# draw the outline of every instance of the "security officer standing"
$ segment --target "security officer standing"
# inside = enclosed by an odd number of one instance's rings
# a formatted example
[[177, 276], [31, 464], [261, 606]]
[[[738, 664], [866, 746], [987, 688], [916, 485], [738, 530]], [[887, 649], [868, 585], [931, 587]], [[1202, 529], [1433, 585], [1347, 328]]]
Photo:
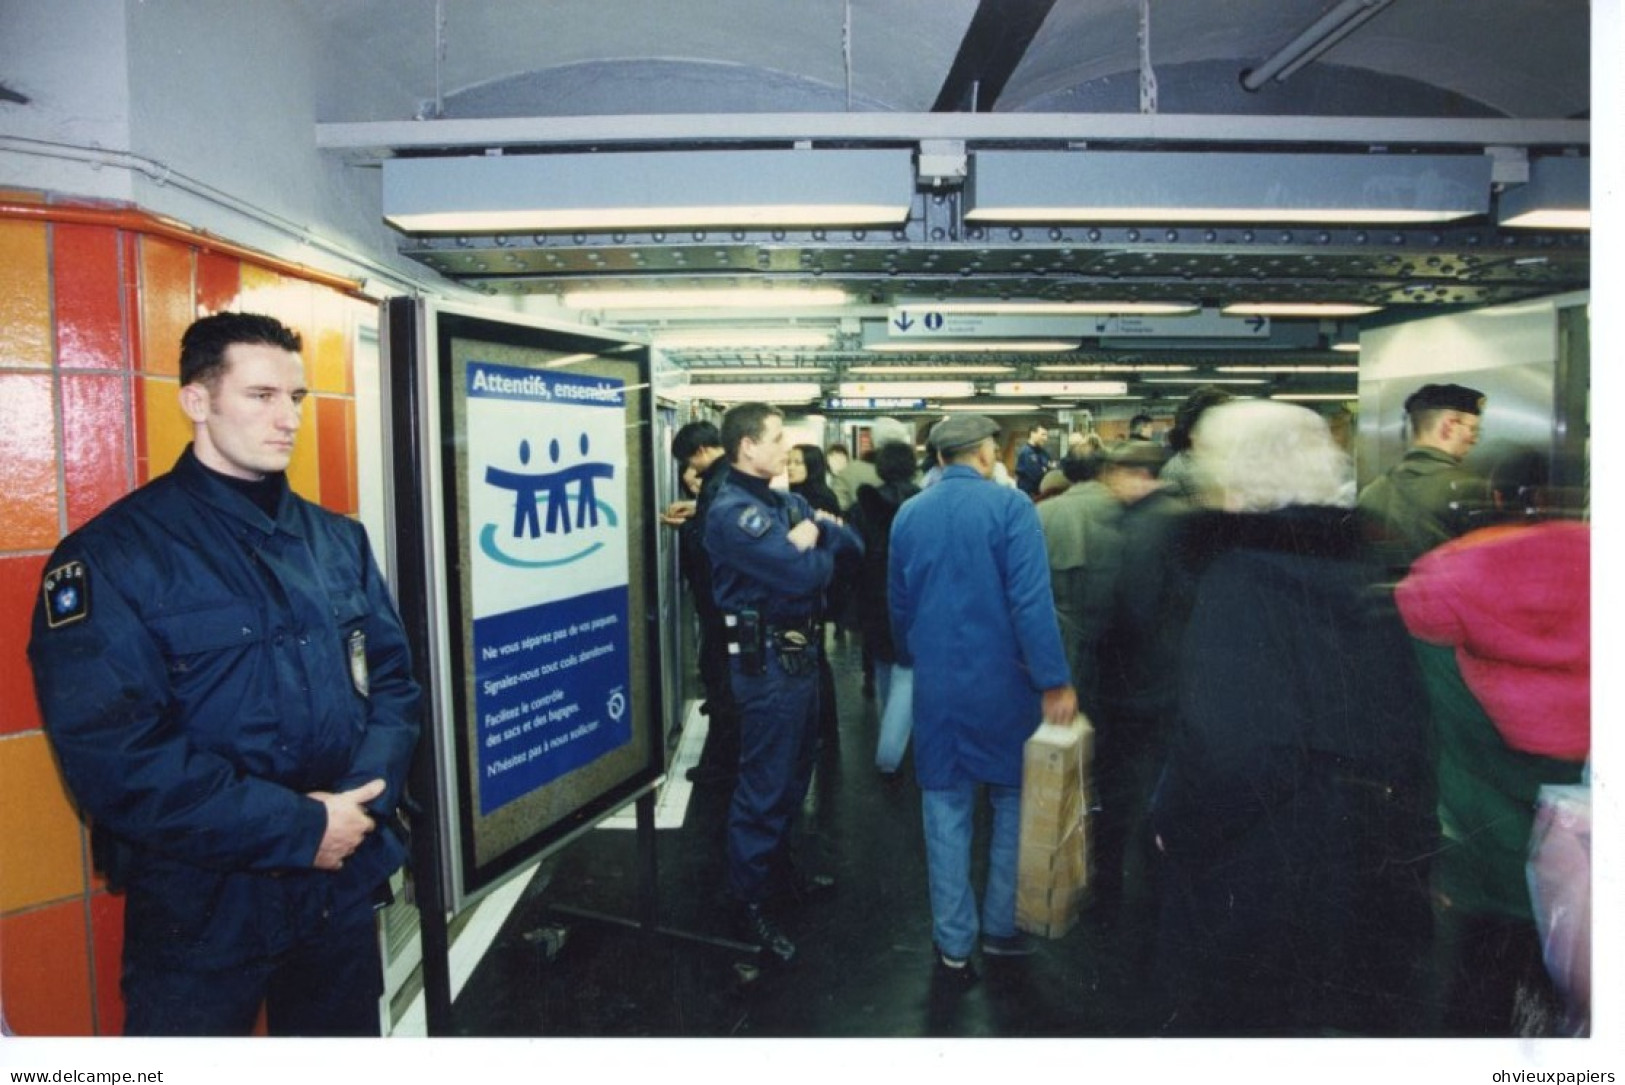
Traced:
[[1463, 460], [1479, 440], [1486, 397], [1478, 390], [1455, 384], [1427, 384], [1410, 395], [1404, 403], [1411, 443], [1402, 460], [1365, 487], [1358, 496], [1357, 507], [1370, 526], [1377, 550], [1397, 581], [1422, 554], [1472, 528], [1474, 516], [1491, 507], [1486, 481], [1463, 466]]
[[[731, 683], [741, 716], [739, 775], [730, 805], [727, 835], [727, 867], [730, 893], [740, 906], [744, 931], [781, 963], [793, 961], [797, 948], [765, 910], [776, 878], [797, 878], [788, 847], [791, 827], [808, 789], [818, 737], [819, 700], [817, 616], [839, 552], [862, 552], [857, 536], [836, 517], [812, 510], [802, 497], [770, 488], [769, 481], [784, 472], [789, 452], [781, 411], [763, 402], [736, 405], [723, 416], [721, 435], [729, 469], [704, 521], [704, 539], [711, 563], [714, 598], [729, 630]], [[830, 888], [832, 879], [816, 878], [790, 888], [806, 891]]]
[[293, 495], [285, 478], [307, 393], [299, 335], [265, 315], [223, 313], [195, 321], [181, 340], [179, 403], [193, 425], [193, 440], [171, 471], [127, 496], [62, 541], [49, 563], [34, 614], [29, 654], [48, 735], [68, 788], [92, 825], [92, 853], [112, 888], [125, 893], [123, 987], [127, 1033], [138, 1035], [247, 1035], [263, 1003], [272, 1035], [378, 1036], [383, 977], [373, 913], [406, 851], [392, 824], [418, 733], [420, 699], [403, 630], [361, 525]]

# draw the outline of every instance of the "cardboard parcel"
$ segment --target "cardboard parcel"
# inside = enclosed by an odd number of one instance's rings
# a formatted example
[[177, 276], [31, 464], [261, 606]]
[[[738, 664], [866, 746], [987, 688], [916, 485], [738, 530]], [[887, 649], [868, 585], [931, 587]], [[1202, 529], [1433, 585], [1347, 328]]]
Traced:
[[1087, 814], [1089, 807], [1089, 771], [1094, 731], [1086, 718], [1080, 714], [1070, 726], [1042, 724], [1025, 743], [1022, 787], [1016, 923], [1019, 929], [1035, 935], [1059, 939], [1077, 920], [1088, 879]]

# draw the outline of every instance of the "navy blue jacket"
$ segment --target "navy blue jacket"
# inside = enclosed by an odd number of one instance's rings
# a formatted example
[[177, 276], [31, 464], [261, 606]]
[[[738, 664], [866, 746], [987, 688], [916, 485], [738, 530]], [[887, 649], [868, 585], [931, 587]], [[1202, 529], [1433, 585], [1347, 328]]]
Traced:
[[790, 624], [812, 620], [822, 611], [822, 596], [834, 572], [836, 556], [843, 551], [861, 554], [862, 544], [850, 528], [832, 521], [817, 521], [820, 529], [817, 546], [802, 551], [789, 541], [788, 533], [797, 522], [814, 518], [812, 508], [799, 495], [772, 490], [766, 482], [730, 467], [705, 517], [704, 540], [711, 561], [714, 598], [720, 610], [730, 613], [754, 606], [768, 624]]
[[189, 447], [171, 472], [127, 496], [61, 542], [47, 566], [45, 586], [34, 613], [29, 653], [46, 729], [69, 789], [94, 827], [99, 857], [115, 881], [127, 886], [126, 942], [137, 957], [184, 962], [190, 967], [231, 967], [282, 950], [311, 915], [366, 903], [404, 858], [404, 844], [382, 826], [334, 873], [311, 867], [326, 826], [325, 807], [306, 792], [339, 792], [381, 777], [388, 788], [369, 808], [382, 819], [395, 811], [418, 733], [420, 700], [402, 627], [360, 525], [283, 490], [274, 522], [242, 493], [203, 468]]

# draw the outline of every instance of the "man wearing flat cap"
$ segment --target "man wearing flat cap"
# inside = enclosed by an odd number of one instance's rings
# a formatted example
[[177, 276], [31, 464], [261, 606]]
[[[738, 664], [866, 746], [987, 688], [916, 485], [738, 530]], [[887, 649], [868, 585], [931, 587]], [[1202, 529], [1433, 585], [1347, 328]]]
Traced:
[[1404, 404], [1412, 443], [1400, 462], [1366, 486], [1358, 498], [1358, 508], [1366, 518], [1379, 551], [1392, 573], [1402, 576], [1420, 555], [1468, 530], [1473, 513], [1490, 505], [1485, 481], [1463, 466], [1463, 460], [1479, 439], [1486, 398], [1480, 391], [1456, 384], [1426, 384], [1408, 397]]
[[[1043, 535], [1034, 505], [1021, 491], [991, 483], [997, 452], [995, 423], [983, 416], [953, 415], [934, 426], [929, 439], [943, 469], [939, 481], [902, 505], [892, 525], [888, 574], [888, 600], [899, 665], [913, 667], [915, 771], [921, 791], [938, 978], [961, 987], [976, 978], [970, 960], [978, 944], [987, 956], [1018, 956], [1032, 951], [1015, 926], [1022, 748], [1041, 721], [1070, 724], [1078, 712], [1052, 599]], [[979, 787], [985, 789], [992, 811], [986, 881], [980, 915], [971, 882], [973, 825]]]

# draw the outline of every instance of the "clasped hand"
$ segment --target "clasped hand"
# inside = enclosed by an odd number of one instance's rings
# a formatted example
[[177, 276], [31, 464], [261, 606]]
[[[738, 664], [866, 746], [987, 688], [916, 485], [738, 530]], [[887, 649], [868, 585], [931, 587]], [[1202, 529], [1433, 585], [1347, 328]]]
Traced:
[[386, 783], [381, 779], [375, 779], [356, 788], [336, 794], [322, 791], [310, 792], [308, 796], [324, 804], [328, 824], [312, 865], [319, 869], [333, 871], [341, 869], [345, 860], [357, 850], [368, 834], [376, 829], [376, 822], [364, 806], [384, 793]]

